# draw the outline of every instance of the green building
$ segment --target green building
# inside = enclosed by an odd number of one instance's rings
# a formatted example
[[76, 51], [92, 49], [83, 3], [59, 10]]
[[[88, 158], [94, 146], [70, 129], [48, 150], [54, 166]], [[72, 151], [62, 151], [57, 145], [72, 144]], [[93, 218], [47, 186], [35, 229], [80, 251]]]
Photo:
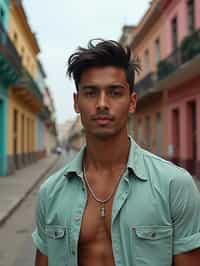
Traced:
[[17, 78], [18, 78], [21, 66], [21, 60], [8, 36], [7, 29], [8, 31], [9, 15], [9, 0], [0, 0], [0, 176], [7, 175], [7, 128], [8, 128], [7, 124], [8, 90], [10, 85], [16, 82]]

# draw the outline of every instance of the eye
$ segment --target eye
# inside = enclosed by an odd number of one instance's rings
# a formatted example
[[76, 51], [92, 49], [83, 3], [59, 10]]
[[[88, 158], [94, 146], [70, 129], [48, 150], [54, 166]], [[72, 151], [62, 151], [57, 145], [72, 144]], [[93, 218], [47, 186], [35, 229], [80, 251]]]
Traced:
[[96, 90], [92, 89], [87, 89], [84, 91], [84, 95], [88, 97], [95, 97], [97, 93]]
[[120, 88], [112, 88], [110, 91], [110, 95], [113, 97], [118, 97], [122, 95], [122, 92]]

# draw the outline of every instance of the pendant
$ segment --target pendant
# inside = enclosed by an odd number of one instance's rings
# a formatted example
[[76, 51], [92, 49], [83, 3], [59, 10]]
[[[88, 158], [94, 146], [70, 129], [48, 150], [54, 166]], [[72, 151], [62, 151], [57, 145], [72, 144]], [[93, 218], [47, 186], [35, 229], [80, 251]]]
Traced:
[[101, 206], [103, 207], [100, 207], [100, 215], [101, 217], [105, 217], [105, 206]]

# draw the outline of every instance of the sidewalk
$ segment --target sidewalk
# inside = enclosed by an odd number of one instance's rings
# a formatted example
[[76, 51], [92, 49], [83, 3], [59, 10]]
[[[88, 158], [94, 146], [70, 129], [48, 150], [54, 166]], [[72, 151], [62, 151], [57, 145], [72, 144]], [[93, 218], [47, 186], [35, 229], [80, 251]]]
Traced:
[[18, 170], [12, 175], [4, 177], [0, 177], [0, 225], [2, 224], [22, 201], [26, 196], [33, 188], [37, 183], [55, 164], [58, 158], [58, 156], [54, 154], [49, 156], [30, 165], [25, 168]]

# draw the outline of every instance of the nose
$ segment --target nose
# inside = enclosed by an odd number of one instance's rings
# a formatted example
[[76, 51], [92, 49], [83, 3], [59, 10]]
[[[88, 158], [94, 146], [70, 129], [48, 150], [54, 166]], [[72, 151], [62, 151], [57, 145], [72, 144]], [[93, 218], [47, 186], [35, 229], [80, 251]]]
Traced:
[[99, 95], [99, 97], [97, 99], [97, 109], [108, 109], [109, 107], [109, 103], [108, 98], [105, 92], [103, 90]]

